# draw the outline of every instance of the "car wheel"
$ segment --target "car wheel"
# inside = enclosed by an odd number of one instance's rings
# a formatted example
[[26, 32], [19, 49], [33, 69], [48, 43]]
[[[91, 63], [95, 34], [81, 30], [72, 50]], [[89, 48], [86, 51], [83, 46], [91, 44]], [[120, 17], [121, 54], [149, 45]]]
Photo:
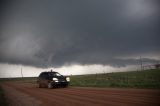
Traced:
[[54, 88], [53, 87], [51, 83], [48, 83], [48, 88], [50, 89]]
[[67, 88], [69, 86], [67, 85], [63, 85], [63, 88]]

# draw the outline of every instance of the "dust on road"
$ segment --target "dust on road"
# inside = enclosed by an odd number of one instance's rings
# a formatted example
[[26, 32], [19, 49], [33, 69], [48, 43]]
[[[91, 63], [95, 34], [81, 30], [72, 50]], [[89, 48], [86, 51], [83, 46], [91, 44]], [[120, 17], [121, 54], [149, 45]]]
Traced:
[[8, 83], [1, 84], [4, 89], [7, 97], [10, 102], [11, 106], [160, 106], [160, 91], [158, 90], [144, 89], [129, 89], [109, 88], [90, 88], [84, 87], [86, 88], [77, 87], [73, 87], [56, 89], [38, 88], [35, 84], [10, 82]]

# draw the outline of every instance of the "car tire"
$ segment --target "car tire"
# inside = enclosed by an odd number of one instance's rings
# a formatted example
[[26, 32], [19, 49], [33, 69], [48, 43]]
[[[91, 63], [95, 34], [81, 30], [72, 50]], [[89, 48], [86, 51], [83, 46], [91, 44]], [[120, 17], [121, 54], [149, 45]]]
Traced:
[[50, 89], [54, 88], [53, 87], [51, 83], [48, 83], [48, 88]]
[[63, 88], [67, 88], [69, 86], [67, 85], [63, 85]]

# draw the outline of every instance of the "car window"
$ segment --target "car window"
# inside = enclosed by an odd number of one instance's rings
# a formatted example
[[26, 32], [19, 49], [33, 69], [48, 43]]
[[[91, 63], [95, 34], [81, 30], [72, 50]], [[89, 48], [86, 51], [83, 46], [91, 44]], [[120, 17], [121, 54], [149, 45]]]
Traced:
[[42, 73], [38, 76], [42, 78], [44, 75], [44, 73]]
[[57, 73], [54, 74], [57, 76], [63, 76], [61, 74]]
[[57, 73], [49, 73], [49, 76], [52, 77], [58, 77], [62, 76], [62, 75], [56, 72]]
[[39, 76], [42, 78], [46, 78], [45, 79], [49, 76], [48, 75], [47, 73], [43, 73]]
[[44, 78], [48, 78], [48, 73], [45, 73], [44, 76]]

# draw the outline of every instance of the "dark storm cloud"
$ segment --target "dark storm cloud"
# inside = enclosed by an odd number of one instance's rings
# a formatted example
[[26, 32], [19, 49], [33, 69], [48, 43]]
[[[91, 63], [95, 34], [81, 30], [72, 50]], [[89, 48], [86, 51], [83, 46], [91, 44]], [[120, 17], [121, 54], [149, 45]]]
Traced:
[[[74, 0], [43, 0], [28, 1], [16, 0], [13, 2], [3, 2], [1, 9], [1, 19], [0, 17], [2, 23], [0, 27], [0, 62], [15, 64], [19, 64], [30, 65], [40, 67], [56, 66], [60, 66], [66, 64], [101, 64], [115, 66], [121, 66], [138, 64], [139, 59], [123, 59], [123, 57], [134, 56], [136, 57], [144, 54], [148, 54], [152, 55], [160, 53], [159, 43], [160, 35], [160, 30], [159, 32], [160, 24], [160, 2], [157, 0], [114, 0], [110, 1], [104, 0], [99, 1], [97, 0], [80, 0], [82, 1]], [[150, 59], [145, 59], [147, 62], [154, 63], [158, 62], [158, 60]]]

